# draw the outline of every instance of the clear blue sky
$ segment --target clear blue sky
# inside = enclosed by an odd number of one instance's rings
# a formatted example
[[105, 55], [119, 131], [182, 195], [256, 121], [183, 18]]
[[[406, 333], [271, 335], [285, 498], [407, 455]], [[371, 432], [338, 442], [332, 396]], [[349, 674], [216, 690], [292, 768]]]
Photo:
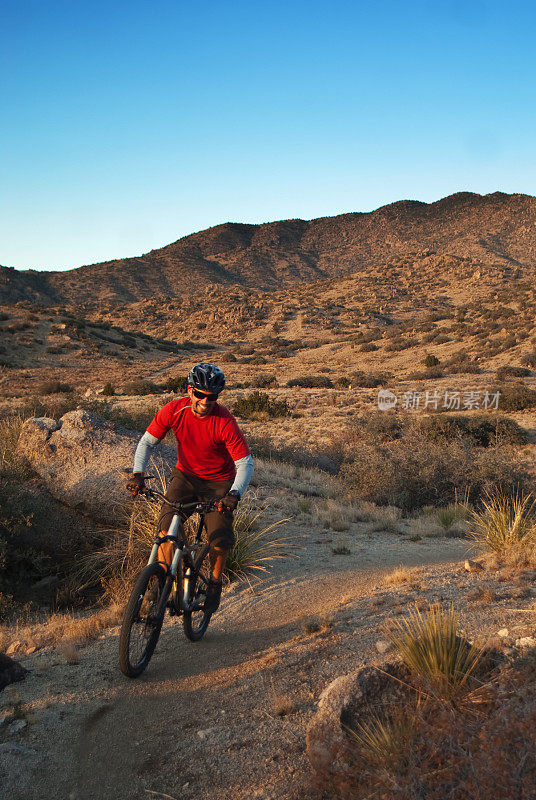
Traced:
[[227, 221], [260, 222], [299, 217], [306, 219], [352, 211], [367, 211], [399, 199], [435, 200], [459, 190], [536, 193], [536, 74], [534, 48], [536, 9], [533, 3], [475, 0], [400, 1], [316, 0], [197, 2], [178, 0], [4, 0], [0, 14], [0, 264], [19, 268], [60, 269], [147, 252], [190, 233]]

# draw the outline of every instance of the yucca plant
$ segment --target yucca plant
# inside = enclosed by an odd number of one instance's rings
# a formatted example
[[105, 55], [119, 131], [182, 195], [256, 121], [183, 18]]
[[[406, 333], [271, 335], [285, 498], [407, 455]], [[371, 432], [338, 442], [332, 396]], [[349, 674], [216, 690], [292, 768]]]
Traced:
[[486, 497], [482, 503], [482, 509], [471, 513], [470, 520], [471, 524], [470, 535], [475, 541], [501, 556], [505, 557], [511, 560], [525, 560], [534, 561], [536, 556], [536, 519], [534, 514], [536, 501], [530, 494], [526, 496], [519, 494], [512, 497], [498, 492]]
[[415, 726], [414, 716], [408, 713], [408, 709], [401, 708], [384, 715], [373, 714], [368, 720], [357, 723], [357, 730], [346, 726], [347, 731], [358, 743], [360, 756], [373, 767], [399, 771], [410, 750]]
[[431, 694], [442, 700], [452, 701], [470, 690], [469, 683], [482, 657], [482, 649], [469, 643], [466, 639], [459, 635], [457, 615], [452, 608], [445, 610], [436, 605], [422, 613], [416, 608], [410, 612], [407, 618], [393, 621], [387, 635], [398, 650], [405, 664]]
[[248, 495], [238, 506], [234, 516], [234, 530], [236, 541], [228, 557], [225, 569], [225, 573], [229, 580], [245, 578], [253, 574], [268, 571], [271, 563], [276, 559], [283, 558], [292, 544], [290, 537], [281, 537], [274, 531], [289, 520], [283, 519], [263, 527], [260, 520], [263, 510], [258, 509], [254, 495]]

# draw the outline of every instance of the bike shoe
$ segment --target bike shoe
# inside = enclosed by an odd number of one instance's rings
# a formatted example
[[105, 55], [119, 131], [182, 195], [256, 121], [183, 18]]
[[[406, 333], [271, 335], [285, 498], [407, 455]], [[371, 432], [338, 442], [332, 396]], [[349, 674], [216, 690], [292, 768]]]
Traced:
[[222, 588], [222, 583], [218, 581], [209, 580], [207, 587], [206, 596], [204, 607], [205, 612], [213, 614], [218, 610], [220, 603]]

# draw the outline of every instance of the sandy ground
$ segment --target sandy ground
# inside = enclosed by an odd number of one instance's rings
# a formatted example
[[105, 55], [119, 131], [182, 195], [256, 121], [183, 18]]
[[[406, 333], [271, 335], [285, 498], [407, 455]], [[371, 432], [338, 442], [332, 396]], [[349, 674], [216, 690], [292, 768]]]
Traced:
[[[296, 542], [295, 557], [277, 563], [268, 577], [253, 586], [230, 587], [202, 642], [194, 644], [185, 639], [180, 621], [168, 618], [149, 669], [137, 681], [122, 677], [117, 666], [118, 629], [111, 629], [78, 653], [78, 664], [68, 664], [60, 650], [46, 649], [18, 659], [31, 671], [24, 682], [8, 687], [0, 696], [0, 717], [15, 706], [24, 725], [13, 722], [0, 725], [0, 796], [12, 800], [55, 798], [74, 800], [138, 800], [156, 798], [215, 800], [219, 798], [298, 800], [315, 797], [305, 747], [305, 734], [320, 692], [334, 677], [381, 659], [375, 648], [385, 619], [404, 612], [416, 599], [453, 603], [460, 611], [465, 630], [471, 635], [489, 636], [506, 626], [513, 637], [533, 632], [535, 615], [518, 610], [533, 608], [530, 589], [523, 600], [515, 598], [515, 585], [502, 583], [495, 602], [482, 605], [466, 598], [477, 587], [500, 586], [492, 572], [467, 573], [462, 569], [469, 542], [460, 539], [432, 538], [414, 542], [396, 533], [372, 533], [365, 523], [352, 524], [352, 546], [350, 555], [333, 555], [336, 535], [304, 523], [290, 528]], [[389, 586], [384, 577], [400, 564], [412, 566], [409, 583]], [[320, 616], [320, 629], [310, 633], [305, 622], [313, 615]]]

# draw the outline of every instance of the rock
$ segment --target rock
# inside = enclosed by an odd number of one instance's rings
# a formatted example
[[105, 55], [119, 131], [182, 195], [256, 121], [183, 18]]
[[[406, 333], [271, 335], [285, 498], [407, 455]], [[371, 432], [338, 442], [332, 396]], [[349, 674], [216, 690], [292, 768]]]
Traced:
[[24, 719], [18, 719], [10, 723], [8, 727], [8, 733], [12, 735], [18, 733], [28, 726], [28, 722]]
[[383, 654], [387, 653], [388, 651], [392, 649], [392, 643], [386, 640], [378, 640], [375, 644], [375, 648], [378, 653]]
[[4, 689], [9, 684], [23, 680], [28, 672], [28, 671], [17, 662], [13, 660], [6, 655], [0, 653], [0, 691]]
[[0, 755], [7, 753], [13, 753], [19, 755], [26, 756], [35, 755], [36, 751], [15, 742], [7, 742], [0, 744]]
[[17, 651], [21, 645], [21, 642], [18, 640], [11, 643], [6, 650], [6, 655], [11, 655]]
[[515, 642], [516, 646], [524, 648], [529, 648], [536, 647], [536, 639], [531, 636], [525, 636], [527, 637], [522, 637]]
[[373, 667], [366, 667], [356, 672], [337, 678], [321, 694], [318, 705], [318, 709], [307, 729], [306, 740], [307, 753], [313, 769], [319, 779], [329, 782], [331, 776], [337, 773], [344, 777], [347, 767], [348, 739], [347, 728], [356, 725], [356, 719], [385, 704], [389, 706], [395, 698], [410, 695], [412, 691], [407, 685], [408, 677], [407, 670], [402, 664], [385, 664], [381, 672]]
[[484, 566], [479, 562], [473, 560], [467, 559], [464, 564], [464, 569], [468, 572], [472, 573], [482, 571], [484, 570]]
[[500, 629], [497, 633], [497, 636], [504, 638], [504, 637], [508, 637], [509, 633], [509, 630], [506, 628], [502, 628], [504, 629]]
[[[51, 494], [60, 501], [104, 524], [117, 524], [118, 520], [125, 517], [131, 509], [131, 498], [125, 490], [125, 469], [132, 466], [133, 456], [140, 434], [104, 420], [95, 414], [80, 409], [66, 413], [58, 422], [48, 418], [30, 418], [23, 424], [17, 448], [18, 453], [26, 459], [40, 476]], [[160, 446], [158, 456], [171, 466], [177, 458], [173, 447]]]

